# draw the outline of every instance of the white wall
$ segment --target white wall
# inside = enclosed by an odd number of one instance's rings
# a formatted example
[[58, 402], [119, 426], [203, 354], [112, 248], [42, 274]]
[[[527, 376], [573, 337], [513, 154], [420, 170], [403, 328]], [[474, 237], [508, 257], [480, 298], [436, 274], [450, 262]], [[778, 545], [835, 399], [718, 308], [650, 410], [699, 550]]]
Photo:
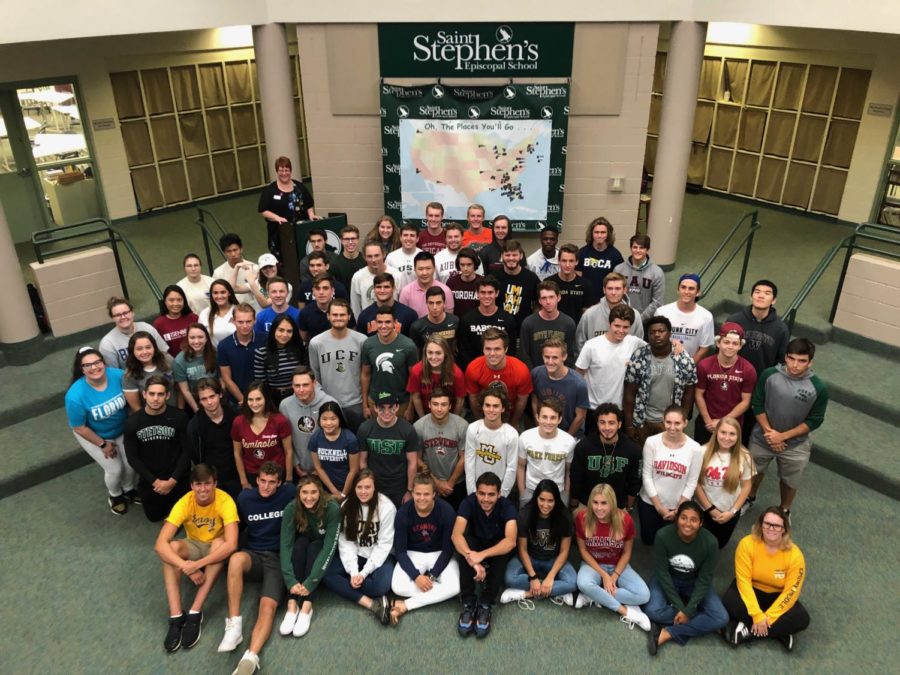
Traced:
[[298, 23], [373, 23], [381, 21], [413, 22], [456, 21], [569, 21], [592, 22], [654, 22], [676, 20], [749, 22], [766, 25], [802, 26], [890, 33], [900, 33], [900, 4], [893, 0], [811, 0], [650, 0], [628, 3], [611, 3], [592, 0], [568, 0], [552, 3], [541, 0], [504, 0], [486, 3], [481, 0], [458, 0], [452, 3], [426, 2], [419, 0], [396, 0], [390, 3], [375, 3], [370, 0], [341, 0], [337, 2], [285, 2], [281, 0], [156, 0], [152, 2], [123, 2], [119, 0], [43, 0], [37, 10], [19, 0], [0, 0], [0, 44], [78, 37], [205, 29], [219, 26], [263, 24], [273, 22]]

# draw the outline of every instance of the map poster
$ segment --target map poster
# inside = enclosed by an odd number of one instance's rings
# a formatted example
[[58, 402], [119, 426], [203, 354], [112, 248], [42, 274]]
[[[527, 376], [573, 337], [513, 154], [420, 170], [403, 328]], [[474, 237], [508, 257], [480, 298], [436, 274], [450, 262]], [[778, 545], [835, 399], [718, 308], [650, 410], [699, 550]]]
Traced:
[[407, 87], [387, 84], [381, 85], [382, 149], [384, 176], [385, 212], [399, 222], [404, 220], [424, 224], [425, 205], [436, 200], [445, 206], [445, 221], [465, 223], [468, 206], [474, 203], [484, 205], [486, 221], [502, 213], [510, 218], [513, 232], [538, 231], [547, 225], [560, 229], [564, 182], [569, 88], [567, 84], [510, 84], [503, 86], [454, 86], [439, 84]]

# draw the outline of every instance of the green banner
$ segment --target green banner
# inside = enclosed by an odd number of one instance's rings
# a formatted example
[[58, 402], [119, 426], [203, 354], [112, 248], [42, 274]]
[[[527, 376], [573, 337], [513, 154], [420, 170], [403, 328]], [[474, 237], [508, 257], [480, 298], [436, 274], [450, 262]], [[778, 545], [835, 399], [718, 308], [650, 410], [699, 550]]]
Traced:
[[560, 230], [563, 201], [569, 89], [567, 84], [512, 84], [494, 87], [474, 86], [452, 86], [439, 84], [409, 87], [386, 84], [381, 85], [382, 149], [386, 213], [398, 220], [423, 221], [426, 203], [437, 200], [445, 206], [445, 221], [465, 222], [468, 205], [478, 203], [485, 207], [487, 220], [503, 213], [510, 218], [514, 231], [538, 231], [547, 224]]
[[515, 23], [379, 24], [379, 50], [381, 77], [571, 77], [574, 28], [574, 23], [557, 22], [553, 23]]

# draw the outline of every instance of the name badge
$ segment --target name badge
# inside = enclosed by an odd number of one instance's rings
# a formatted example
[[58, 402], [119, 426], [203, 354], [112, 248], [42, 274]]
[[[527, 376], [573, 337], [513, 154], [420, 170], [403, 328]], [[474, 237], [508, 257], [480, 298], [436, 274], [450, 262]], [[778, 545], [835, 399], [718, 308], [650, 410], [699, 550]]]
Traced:
[[277, 200], [281, 200], [281, 196], [282, 197], [279, 193], [278, 195], [273, 195], [273, 199]]

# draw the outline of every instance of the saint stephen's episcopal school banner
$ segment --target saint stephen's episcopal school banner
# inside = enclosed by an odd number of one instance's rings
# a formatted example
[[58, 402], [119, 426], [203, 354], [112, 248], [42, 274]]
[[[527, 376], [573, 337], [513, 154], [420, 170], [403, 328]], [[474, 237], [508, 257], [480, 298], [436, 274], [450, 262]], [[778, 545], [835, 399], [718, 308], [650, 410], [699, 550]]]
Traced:
[[[445, 221], [465, 222], [467, 205], [478, 202], [485, 207], [487, 219], [503, 213], [509, 217], [514, 231], [536, 231], [547, 225], [560, 229], [563, 199], [569, 84], [508, 84], [504, 86], [454, 86], [440, 83], [415, 86], [381, 85], [382, 148], [386, 213], [397, 220], [422, 221], [426, 203], [439, 200], [445, 207]], [[394, 24], [379, 26], [382, 77], [567, 77], [571, 72], [572, 48], [572, 24], [458, 24], [448, 25]]]

